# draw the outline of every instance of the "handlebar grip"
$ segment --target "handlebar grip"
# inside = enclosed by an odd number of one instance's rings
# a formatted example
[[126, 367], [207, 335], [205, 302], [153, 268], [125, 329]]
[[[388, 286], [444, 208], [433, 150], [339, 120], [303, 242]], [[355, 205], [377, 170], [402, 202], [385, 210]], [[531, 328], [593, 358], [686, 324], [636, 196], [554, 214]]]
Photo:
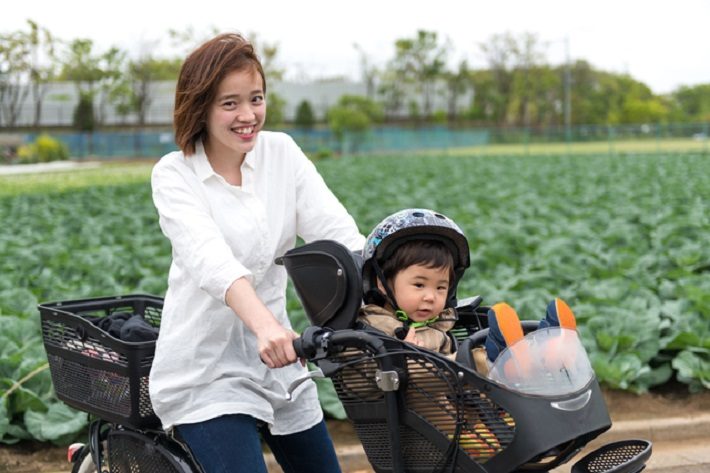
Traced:
[[322, 344], [323, 335], [328, 331], [316, 326], [308, 326], [301, 336], [293, 340], [293, 347], [298, 358], [307, 359], [312, 359], [316, 355], [318, 347]]
[[381, 354], [385, 352], [384, 344], [380, 338], [364, 331], [360, 330], [344, 330], [334, 331], [328, 328], [323, 328], [315, 326], [308, 326], [301, 336], [293, 340], [293, 346], [297, 356], [304, 359], [311, 360], [320, 355], [324, 355], [350, 347], [358, 348]]
[[309, 358], [306, 354], [307, 348], [304, 347], [304, 340], [300, 337], [299, 337], [293, 340], [293, 347], [297, 357], [300, 359]]

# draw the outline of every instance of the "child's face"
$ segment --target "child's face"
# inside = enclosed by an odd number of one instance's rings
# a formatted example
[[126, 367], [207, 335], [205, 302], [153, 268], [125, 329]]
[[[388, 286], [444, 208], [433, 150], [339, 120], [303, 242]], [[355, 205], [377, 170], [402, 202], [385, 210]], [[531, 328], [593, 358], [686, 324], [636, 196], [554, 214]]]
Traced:
[[440, 314], [444, 310], [449, 288], [449, 268], [433, 268], [420, 265], [412, 265], [397, 273], [392, 282], [392, 289], [399, 308], [407, 313], [410, 319], [418, 322], [425, 321]]
[[258, 133], [263, 126], [266, 114], [266, 106], [262, 78], [258, 72], [251, 70], [234, 71], [226, 75], [219, 85], [214, 101], [210, 106], [207, 123], [208, 138], [207, 143], [210, 155], [226, 154], [231, 155], [236, 153], [241, 157], [253, 149], [256, 143]]

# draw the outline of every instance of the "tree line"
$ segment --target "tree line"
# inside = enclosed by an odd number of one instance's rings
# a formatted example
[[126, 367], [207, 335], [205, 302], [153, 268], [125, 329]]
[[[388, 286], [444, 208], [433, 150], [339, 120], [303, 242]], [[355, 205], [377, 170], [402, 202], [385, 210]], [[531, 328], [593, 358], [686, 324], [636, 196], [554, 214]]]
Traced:
[[[315, 117], [307, 101], [298, 104], [295, 125], [309, 126], [324, 120], [336, 131], [365, 129], [373, 122], [456, 123], [502, 127], [542, 127], [575, 125], [688, 122], [710, 121], [710, 84], [682, 86], [667, 95], [657, 95], [645, 84], [628, 75], [600, 70], [582, 59], [552, 65], [547, 56], [547, 44], [532, 33], [517, 34], [505, 33], [493, 35], [477, 47], [487, 63], [483, 68], [472, 69], [464, 59], [453, 68], [448, 63], [454, 47], [435, 32], [420, 30], [410, 37], [394, 41], [394, 53], [384, 66], [373, 65], [369, 54], [356, 44], [367, 96], [345, 96], [322, 117]], [[137, 128], [145, 126], [147, 113], [154, 98], [151, 84], [157, 81], [175, 80], [184, 56], [158, 57], [150, 45], [145, 45], [136, 57], [117, 47], [98, 52], [92, 40], [85, 38], [62, 40], [32, 20], [27, 20], [26, 29], [0, 33], [0, 127], [15, 128], [21, 105], [29, 100], [33, 104], [34, 126], [39, 128], [49, 83], [61, 81], [74, 83], [79, 100], [74, 111], [74, 124], [77, 129], [88, 131], [101, 127], [109, 106], [120, 116], [134, 115]], [[286, 72], [278, 66], [276, 45], [264, 43], [250, 36], [259, 51], [269, 80], [279, 82]], [[199, 42], [194, 32], [189, 29], [183, 32], [169, 31], [167, 36], [175, 47], [187, 50]], [[282, 111], [286, 99], [269, 92], [269, 124], [280, 124], [284, 119]]]

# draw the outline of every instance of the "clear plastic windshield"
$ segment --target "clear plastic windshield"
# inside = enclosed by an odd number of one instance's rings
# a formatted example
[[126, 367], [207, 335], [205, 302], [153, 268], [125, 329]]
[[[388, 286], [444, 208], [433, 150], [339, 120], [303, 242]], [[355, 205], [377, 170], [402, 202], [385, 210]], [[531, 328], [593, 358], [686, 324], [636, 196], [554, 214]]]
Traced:
[[576, 331], [557, 327], [536, 330], [528, 334], [522, 339], [504, 350], [492, 365], [489, 376], [493, 380], [511, 389], [528, 394], [545, 395], [563, 395], [577, 392], [588, 384], [594, 375], [589, 359]]

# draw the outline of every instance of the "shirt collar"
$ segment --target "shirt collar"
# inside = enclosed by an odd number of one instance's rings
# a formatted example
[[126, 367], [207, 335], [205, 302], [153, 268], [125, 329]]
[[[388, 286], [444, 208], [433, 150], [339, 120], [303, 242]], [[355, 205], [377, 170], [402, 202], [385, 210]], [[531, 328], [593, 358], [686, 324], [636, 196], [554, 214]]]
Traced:
[[261, 139], [261, 131], [257, 136], [257, 142], [252, 150], [247, 153], [243, 164], [247, 166], [252, 169], [256, 169], [256, 162], [257, 164], [256, 155], [256, 151], [258, 144]]
[[[193, 160], [195, 172], [200, 180], [204, 181], [210, 177], [217, 175], [217, 174], [212, 167], [206, 155], [202, 141], [197, 141], [195, 149], [195, 154], [189, 158]], [[256, 169], [256, 158], [255, 148], [246, 154], [243, 164], [252, 169]], [[258, 136], [256, 140], [260, 140]]]
[[200, 180], [204, 181], [210, 177], [216, 175], [212, 167], [207, 158], [204, 148], [203, 143], [200, 141], [196, 143], [195, 154], [192, 156], [190, 158], [194, 164], [194, 169], [197, 176]]

